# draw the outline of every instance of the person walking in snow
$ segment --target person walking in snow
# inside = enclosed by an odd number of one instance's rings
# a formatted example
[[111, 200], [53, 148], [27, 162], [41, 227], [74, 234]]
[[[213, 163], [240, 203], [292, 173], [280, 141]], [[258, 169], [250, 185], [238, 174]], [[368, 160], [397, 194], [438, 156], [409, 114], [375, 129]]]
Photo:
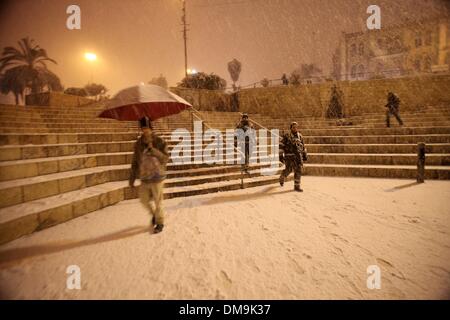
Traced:
[[[239, 139], [240, 138], [239, 134], [246, 133], [247, 133], [248, 130], [253, 130], [254, 128], [253, 124], [249, 121], [249, 118], [247, 113], [243, 113], [241, 119], [237, 125], [236, 124], [236, 129], [240, 129], [243, 131], [238, 131], [238, 136], [238, 140], [242, 143], [243, 142], [239, 140], [244, 140], [245, 138], [244, 144], [245, 145], [241, 146], [240, 150], [244, 149], [245, 162], [242, 167], [243, 171], [248, 174], [249, 174], [249, 158], [253, 151], [250, 145], [250, 138], [254, 138], [252, 132], [253, 131], [248, 131], [248, 137], [246, 134], [243, 138], [244, 139]], [[252, 145], [254, 145], [254, 139], [252, 139]]]
[[301, 178], [301, 172], [303, 165], [304, 161], [307, 161], [307, 152], [304, 143], [303, 137], [298, 130], [298, 126], [297, 122], [292, 122], [290, 126], [290, 132], [286, 134], [281, 138], [280, 147], [280, 161], [285, 164], [285, 168], [282, 172], [279, 178], [279, 182], [282, 187], [285, 180], [289, 175], [294, 170], [294, 190], [298, 192], [303, 192], [300, 186]]
[[[139, 124], [142, 132], [141, 136], [137, 140], [134, 147], [134, 152], [132, 160], [129, 181], [130, 187], [134, 188], [134, 184], [137, 177], [142, 181], [139, 187], [139, 198], [141, 203], [149, 212], [152, 217], [151, 223], [152, 229], [156, 233], [162, 232], [164, 225], [163, 193], [164, 185], [164, 180], [166, 177], [166, 167], [169, 157], [168, 149], [166, 142], [152, 131], [151, 121], [148, 117], [144, 117], [139, 120]], [[150, 202], [154, 202], [154, 208], [152, 203]]]

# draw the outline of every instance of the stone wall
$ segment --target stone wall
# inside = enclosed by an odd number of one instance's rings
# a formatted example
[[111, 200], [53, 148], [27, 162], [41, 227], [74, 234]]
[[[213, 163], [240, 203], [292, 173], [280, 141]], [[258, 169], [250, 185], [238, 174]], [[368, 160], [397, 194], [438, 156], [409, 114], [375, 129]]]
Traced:
[[[410, 111], [417, 110], [426, 105], [436, 105], [444, 103], [450, 103], [450, 75], [435, 75], [430, 76], [390, 79], [384, 79], [361, 81], [341, 81], [336, 83], [343, 94], [344, 112], [347, 116], [378, 112], [384, 112], [385, 108], [387, 92], [391, 90], [398, 94], [402, 102], [401, 109]], [[333, 82], [328, 83], [303, 85], [297, 87], [289, 86], [262, 88], [244, 89], [239, 94], [240, 111], [265, 114], [277, 117], [281, 114], [300, 116], [308, 116], [321, 117], [326, 114]]]
[[92, 103], [93, 100], [83, 97], [72, 95], [70, 95], [58, 92], [46, 92], [42, 93], [34, 94], [27, 95], [25, 100], [27, 105], [44, 106], [55, 106], [64, 108], [65, 107], [76, 107]]
[[219, 90], [212, 90], [190, 89], [186, 89], [182, 88], [172, 87], [170, 91], [180, 96], [193, 105], [194, 108], [201, 111], [232, 111], [231, 100], [231, 95]]

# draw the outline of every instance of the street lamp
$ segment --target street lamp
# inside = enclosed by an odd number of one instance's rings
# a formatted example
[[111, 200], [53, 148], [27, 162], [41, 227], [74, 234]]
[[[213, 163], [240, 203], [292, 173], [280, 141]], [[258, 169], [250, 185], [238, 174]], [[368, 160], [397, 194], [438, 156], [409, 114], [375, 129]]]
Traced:
[[97, 55], [94, 53], [90, 52], [86, 52], [85, 55], [85, 59], [89, 61], [95, 61], [97, 59]]

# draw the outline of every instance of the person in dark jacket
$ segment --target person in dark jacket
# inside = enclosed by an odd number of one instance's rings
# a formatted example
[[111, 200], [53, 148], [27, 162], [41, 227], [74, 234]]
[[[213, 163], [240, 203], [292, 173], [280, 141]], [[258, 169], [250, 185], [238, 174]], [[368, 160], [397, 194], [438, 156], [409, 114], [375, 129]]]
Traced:
[[285, 164], [285, 168], [282, 172], [279, 178], [279, 182], [282, 187], [285, 180], [289, 175], [294, 170], [294, 190], [298, 192], [303, 192], [300, 186], [301, 178], [301, 171], [303, 166], [303, 162], [307, 160], [307, 153], [302, 135], [300, 133], [298, 130], [298, 126], [297, 122], [292, 122], [290, 126], [290, 132], [283, 135], [281, 139], [280, 146], [280, 161]]
[[[238, 139], [240, 140], [244, 140], [244, 145], [239, 149], [242, 150], [243, 148], [245, 159], [244, 163], [242, 166], [242, 170], [247, 174], [249, 174], [249, 160], [251, 153], [252, 155], [253, 150], [250, 145], [250, 138], [253, 138], [251, 131], [249, 132], [250, 136], [244, 136], [243, 139]], [[241, 129], [244, 134], [249, 130], [254, 130], [254, 126], [253, 125], [249, 120], [248, 114], [247, 113], [243, 113], [239, 122], [236, 126], [236, 129]], [[254, 141], [252, 141], [252, 145], [254, 145]], [[243, 138], [239, 136], [238, 138]]]
[[384, 106], [387, 108], [386, 115], [386, 126], [390, 128], [390, 114], [394, 115], [397, 120], [402, 127], [403, 123], [403, 122], [401, 118], [400, 119], [399, 110], [400, 100], [398, 96], [394, 93], [389, 91], [387, 99], [388, 100], [386, 105]]
[[166, 167], [169, 157], [167, 145], [163, 139], [155, 134], [152, 130], [150, 118], [144, 117], [139, 122], [142, 133], [135, 143], [130, 173], [129, 182], [130, 187], [134, 188], [135, 180], [139, 177], [141, 181], [139, 188], [139, 198], [141, 203], [149, 212], [152, 217], [152, 229], [157, 233], [162, 232], [164, 225], [164, 211], [162, 203], [163, 199], [164, 180], [166, 176]]
[[284, 85], [289, 85], [289, 81], [286, 75], [287, 74], [283, 74], [281, 78], [283, 86]]

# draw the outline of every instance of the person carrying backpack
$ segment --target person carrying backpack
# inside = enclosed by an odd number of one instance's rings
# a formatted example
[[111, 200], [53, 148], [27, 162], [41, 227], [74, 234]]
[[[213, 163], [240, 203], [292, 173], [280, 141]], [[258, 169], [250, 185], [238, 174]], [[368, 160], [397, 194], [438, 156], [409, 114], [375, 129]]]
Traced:
[[152, 217], [151, 224], [155, 233], [162, 232], [164, 225], [164, 220], [163, 197], [164, 181], [166, 177], [166, 165], [169, 159], [169, 155], [166, 142], [152, 131], [151, 121], [148, 117], [144, 117], [139, 120], [139, 124], [142, 132], [141, 136], [137, 140], [134, 147], [134, 152], [130, 171], [129, 184], [131, 188], [134, 188], [134, 183], [137, 177], [141, 180], [141, 184], [139, 188], [139, 198], [141, 203], [149, 212]]

